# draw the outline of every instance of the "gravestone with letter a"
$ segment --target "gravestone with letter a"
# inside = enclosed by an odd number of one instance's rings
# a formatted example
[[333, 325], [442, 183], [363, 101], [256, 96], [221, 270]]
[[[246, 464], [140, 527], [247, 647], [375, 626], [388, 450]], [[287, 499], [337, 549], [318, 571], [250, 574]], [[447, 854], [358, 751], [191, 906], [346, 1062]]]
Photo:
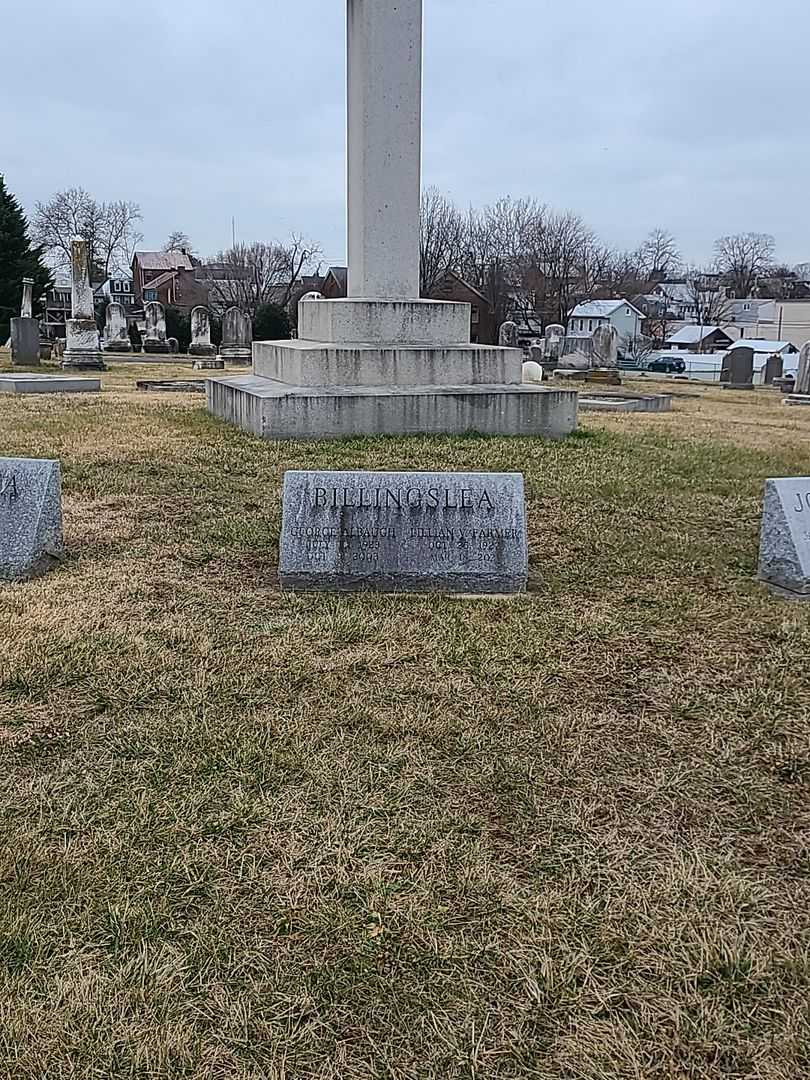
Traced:
[[766, 480], [759, 557], [759, 578], [770, 586], [772, 590], [787, 598], [810, 600], [810, 477], [772, 478]]
[[438, 592], [483, 594], [516, 593], [525, 590], [528, 566], [523, 475], [514, 473], [339, 472], [288, 471], [284, 478], [279, 577], [284, 588], [327, 591]]
[[60, 467], [58, 461], [15, 458], [0, 458], [0, 580], [12, 581], [30, 578], [45, 572], [61, 560], [63, 556]]

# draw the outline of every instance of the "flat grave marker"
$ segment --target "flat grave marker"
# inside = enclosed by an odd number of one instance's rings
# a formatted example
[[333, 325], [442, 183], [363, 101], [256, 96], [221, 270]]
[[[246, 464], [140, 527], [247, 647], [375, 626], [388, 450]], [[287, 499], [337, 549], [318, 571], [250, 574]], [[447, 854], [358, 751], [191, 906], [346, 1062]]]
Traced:
[[324, 591], [434, 592], [480, 594], [510, 594], [525, 591], [528, 572], [528, 557], [523, 476], [518, 473], [475, 473], [290, 471], [284, 475], [279, 577], [283, 588]]

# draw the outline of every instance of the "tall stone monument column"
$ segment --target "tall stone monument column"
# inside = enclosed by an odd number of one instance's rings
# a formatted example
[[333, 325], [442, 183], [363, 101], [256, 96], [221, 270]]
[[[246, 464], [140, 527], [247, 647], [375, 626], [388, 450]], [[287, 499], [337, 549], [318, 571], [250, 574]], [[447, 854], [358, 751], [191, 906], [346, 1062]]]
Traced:
[[71, 317], [66, 324], [66, 347], [61, 366], [66, 369], [106, 370], [99, 346], [99, 339], [95, 320], [94, 299], [90, 278], [87, 244], [84, 238], [75, 235], [71, 242], [71, 262], [72, 288]]
[[576, 428], [576, 393], [522, 382], [523, 355], [519, 348], [470, 344], [471, 305], [420, 298], [420, 261], [422, 0], [347, 0], [348, 234], [348, 298], [326, 299], [308, 295], [298, 303], [298, 339], [253, 343], [253, 375], [209, 379], [205, 385], [209, 410], [265, 438], [324, 438], [360, 435], [470, 432], [561, 437]]
[[419, 297], [419, 235], [421, 184], [422, 0], [399, 0], [395, 3], [382, 3], [378, 0], [347, 0], [348, 82], [348, 296], [357, 298], [414, 299]]
[[22, 278], [22, 291], [21, 316], [10, 319], [11, 356], [12, 366], [25, 367], [38, 366], [40, 362], [39, 327], [38, 321], [32, 317], [33, 303], [32, 293], [34, 281], [31, 277]]

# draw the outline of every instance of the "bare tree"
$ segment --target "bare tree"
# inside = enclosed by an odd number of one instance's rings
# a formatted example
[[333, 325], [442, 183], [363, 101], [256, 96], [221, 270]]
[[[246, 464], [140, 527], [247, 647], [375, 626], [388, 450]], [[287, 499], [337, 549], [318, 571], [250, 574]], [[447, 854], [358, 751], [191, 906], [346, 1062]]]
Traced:
[[736, 298], [744, 298], [752, 295], [759, 277], [770, 270], [774, 263], [775, 242], [774, 237], [768, 234], [751, 232], [721, 237], [715, 243], [716, 264], [718, 272], [724, 275]]
[[293, 235], [288, 244], [255, 242], [250, 244], [238, 244], [209, 261], [201, 273], [209, 286], [209, 298], [212, 305], [222, 309], [234, 306], [255, 320], [257, 309], [268, 302], [287, 308], [298, 286], [301, 276], [313, 263], [320, 253], [319, 245], [305, 242], [300, 236]]
[[465, 229], [464, 218], [456, 206], [434, 186], [423, 191], [421, 202], [420, 263], [420, 295], [427, 296], [434, 291], [449, 271], [459, 269], [462, 257]]
[[162, 249], [164, 252], [177, 251], [184, 251], [188, 254], [192, 254], [194, 250], [191, 240], [187, 233], [181, 230], [175, 230], [170, 233]]
[[721, 284], [716, 273], [694, 267], [687, 275], [687, 286], [689, 298], [696, 313], [696, 321], [701, 327], [729, 325], [732, 321], [733, 305], [727, 294], [725, 287]]
[[676, 239], [668, 230], [658, 227], [651, 231], [638, 249], [637, 258], [638, 265], [649, 280], [657, 275], [663, 275], [667, 277], [677, 273], [682, 265], [681, 254]]
[[70, 265], [71, 239], [80, 234], [87, 242], [92, 275], [106, 279], [113, 271], [122, 271], [129, 266], [135, 246], [143, 238], [136, 227], [141, 218], [140, 208], [133, 202], [118, 201], [109, 203], [100, 203], [81, 187], [56, 193], [47, 203], [36, 203], [32, 224], [32, 230], [36, 243], [43, 248], [54, 268], [64, 268]]
[[638, 368], [644, 369], [657, 351], [657, 345], [653, 338], [642, 335], [625, 334], [621, 342], [621, 348], [624, 355], [633, 361]]

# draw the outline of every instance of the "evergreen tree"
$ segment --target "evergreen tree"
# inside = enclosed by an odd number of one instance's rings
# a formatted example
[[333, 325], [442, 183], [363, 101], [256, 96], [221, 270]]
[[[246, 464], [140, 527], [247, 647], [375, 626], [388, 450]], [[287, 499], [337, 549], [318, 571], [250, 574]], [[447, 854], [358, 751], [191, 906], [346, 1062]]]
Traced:
[[28, 227], [25, 215], [18, 201], [6, 188], [4, 178], [0, 174], [0, 346], [6, 343], [10, 333], [10, 319], [20, 314], [23, 277], [33, 277], [34, 314], [38, 313], [40, 296], [51, 283], [51, 273], [43, 263], [41, 249], [32, 246], [28, 233]]

